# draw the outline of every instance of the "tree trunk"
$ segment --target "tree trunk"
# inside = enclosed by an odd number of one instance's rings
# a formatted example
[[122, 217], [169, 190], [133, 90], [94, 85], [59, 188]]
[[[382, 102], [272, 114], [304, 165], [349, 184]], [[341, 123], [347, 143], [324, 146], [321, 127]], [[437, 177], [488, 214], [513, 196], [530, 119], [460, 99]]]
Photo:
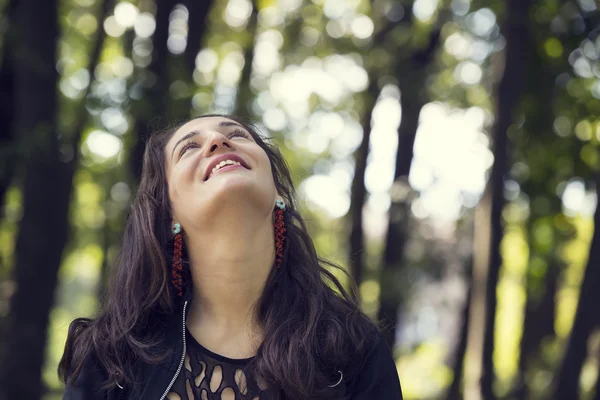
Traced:
[[201, 1], [195, 0], [186, 0], [182, 3], [187, 7], [189, 13], [188, 24], [188, 32], [186, 49], [184, 55], [190, 79], [195, 67], [195, 61], [202, 45], [202, 41], [207, 30], [208, 18], [211, 7], [214, 0], [205, 0]]
[[14, 88], [15, 75], [13, 58], [14, 54], [15, 26], [14, 21], [16, 6], [16, 0], [12, 0], [6, 7], [6, 13], [5, 20], [9, 22], [5, 33], [3, 46], [4, 52], [1, 60], [0, 71], [0, 126], [3, 126], [0, 130], [0, 220], [3, 219], [5, 196], [10, 185], [15, 171], [15, 166], [18, 159], [17, 154], [18, 149], [16, 140], [14, 140], [14, 99], [15, 95]]
[[254, 57], [254, 53], [256, 38], [258, 31], [258, 15], [259, 11], [258, 6], [258, 0], [252, 0], [252, 10], [247, 27], [250, 37], [249, 41], [244, 52], [244, 66], [241, 73], [240, 81], [238, 87], [238, 92], [236, 96], [236, 103], [234, 109], [234, 114], [245, 117], [249, 117], [251, 112], [250, 108], [248, 107], [250, 101], [253, 96], [251, 88], [251, 76]]
[[473, 305], [471, 321], [469, 350], [479, 357], [481, 364], [477, 368], [480, 374], [480, 383], [470, 382], [472, 386], [465, 391], [475, 399], [495, 399], [493, 388], [494, 377], [493, 354], [495, 335], [496, 308], [497, 304], [496, 291], [501, 263], [500, 244], [503, 235], [502, 218], [501, 214], [505, 204], [504, 195], [504, 179], [508, 170], [507, 131], [512, 123], [514, 108], [518, 101], [521, 93], [524, 79], [522, 60], [527, 59], [530, 38], [527, 25], [529, 9], [531, 0], [509, 0], [507, 4], [506, 20], [503, 25], [503, 33], [506, 40], [505, 55], [503, 66], [504, 72], [498, 88], [497, 101], [496, 122], [492, 130], [494, 161], [491, 172], [477, 215], [475, 231], [475, 240], [473, 278]]
[[196, 90], [196, 84], [194, 80], [194, 74], [196, 67], [196, 58], [202, 47], [206, 33], [209, 29], [209, 16], [214, 0], [183, 0], [182, 2], [189, 11], [188, 24], [187, 44], [181, 60], [180, 57], [173, 57], [173, 65], [167, 69], [176, 71], [173, 78], [180, 82], [185, 82], [185, 93], [181, 93], [168, 99], [168, 104], [163, 106], [163, 109], [158, 109], [159, 112], [165, 112], [168, 117], [177, 122], [189, 119], [194, 114], [192, 111], [192, 100]]
[[48, 318], [57, 277], [57, 272], [67, 231], [65, 221], [59, 213], [48, 210], [59, 210], [61, 199], [56, 194], [64, 189], [56, 179], [61, 173], [56, 132], [56, 118], [57, 104], [56, 87], [58, 78], [55, 55], [58, 33], [57, 2], [50, 0], [41, 3], [33, 0], [20, 0], [16, 6], [14, 24], [14, 79], [14, 116], [16, 137], [26, 135], [30, 138], [23, 189], [23, 214], [16, 242], [14, 276], [16, 290], [11, 298], [3, 353], [0, 362], [0, 399], [41, 399], [41, 370], [44, 358]]
[[378, 77], [373, 73], [369, 73], [369, 85], [365, 95], [366, 99], [364, 107], [365, 111], [362, 117], [361, 122], [363, 133], [362, 141], [354, 155], [355, 161], [354, 175], [351, 187], [350, 221], [351, 225], [349, 239], [349, 258], [351, 274], [357, 286], [360, 286], [363, 279], [364, 269], [364, 262], [363, 251], [364, 245], [363, 222], [363, 208], [366, 196], [365, 178], [365, 174], [369, 149], [372, 113], [379, 93], [379, 89], [376, 81]]
[[[507, 138], [507, 131], [512, 122], [513, 105], [518, 98], [517, 93], [520, 84], [517, 80], [518, 76], [510, 71], [512, 65], [517, 65], [521, 57], [515, 58], [510, 57], [513, 49], [513, 57], [517, 55], [515, 49], [517, 36], [513, 37], [509, 32], [516, 31], [516, 26], [507, 33], [506, 66], [505, 74], [500, 85], [498, 103], [497, 124], [494, 128], [493, 134], [494, 144], [494, 164], [492, 168], [491, 176], [486, 189], [486, 197], [489, 204], [488, 224], [490, 241], [487, 262], [487, 273], [485, 297], [485, 319], [482, 361], [481, 394], [484, 399], [490, 399], [495, 398], [492, 388], [494, 379], [493, 360], [493, 353], [495, 338], [495, 326], [497, 299], [496, 291], [501, 263], [500, 243], [503, 235], [502, 218], [501, 214], [505, 204], [504, 195], [504, 179], [508, 169]], [[514, 0], [510, 4], [515, 4]]]
[[[104, 256], [102, 262], [100, 270], [100, 276], [97, 288], [97, 299], [104, 299], [106, 295], [107, 291], [108, 276], [110, 265], [109, 253], [113, 242], [113, 234], [110, 222], [107, 217], [102, 230], [102, 241], [101, 243]], [[103, 205], [107, 216], [108, 215], [109, 201], [106, 198]]]
[[[348, 255], [350, 266], [350, 274], [358, 287], [364, 279], [364, 256], [363, 209], [366, 198], [365, 175], [370, 142], [372, 113], [380, 91], [377, 81], [382, 74], [373, 67], [368, 76], [369, 85], [367, 89], [363, 113], [360, 123], [363, 131], [362, 141], [354, 155], [355, 161], [354, 175], [351, 187], [349, 218], [350, 227]], [[373, 36], [373, 44], [385, 43], [387, 38], [394, 29], [402, 25], [409, 26], [412, 21], [412, 13], [408, 13], [400, 22], [394, 23], [388, 22]], [[372, 8], [374, 2], [370, 1]]]
[[[400, 280], [399, 276], [404, 258], [404, 248], [406, 243], [410, 212], [410, 206], [409, 191], [405, 197], [399, 198], [392, 196], [389, 212], [387, 232], [380, 279], [381, 289], [380, 303], [377, 318], [383, 329], [382, 334], [389, 348], [393, 348], [395, 341], [395, 329], [397, 325], [399, 307], [402, 302]], [[394, 178], [394, 185], [401, 185], [409, 190], [408, 177], [413, 156], [413, 150], [418, 124], [420, 112], [425, 102], [419, 99], [418, 91], [424, 87], [425, 79], [424, 71], [420, 80], [415, 80], [411, 83], [407, 82], [403, 89], [402, 114], [402, 120], [398, 132], [399, 139], [396, 157], [396, 164]], [[414, 85], [417, 91], [408, 90], [408, 85]]]
[[[50, 1], [41, 3], [33, 0], [19, 1], [16, 16], [16, 26], [24, 27], [18, 31], [15, 43], [19, 51], [15, 56], [15, 126], [18, 137], [28, 136], [30, 145], [26, 154], [23, 190], [23, 215], [16, 240], [14, 278], [16, 289], [10, 300], [9, 314], [7, 319], [8, 329], [4, 339], [5, 349], [0, 360], [0, 399], [39, 399], [42, 395], [42, 370], [46, 346], [48, 320], [53, 301], [62, 254], [68, 235], [68, 211], [74, 173], [78, 158], [78, 151], [70, 161], [61, 160], [56, 124], [57, 106], [57, 80], [55, 53], [58, 34], [57, 3]], [[90, 71], [97, 63], [105, 31], [99, 30], [90, 61]], [[81, 132], [76, 132], [73, 148], [78, 149]], [[80, 120], [87, 117], [83, 104], [80, 110]], [[104, 3], [102, 18], [107, 14], [108, 4]], [[78, 129], [84, 127], [82, 122], [74, 124]]]
[[[573, 326], [564, 357], [556, 377], [554, 394], [553, 399], [579, 399], [579, 381], [582, 368], [587, 355], [588, 340], [597, 320], [597, 306], [600, 302], [600, 292], [596, 286], [600, 279], [600, 205], [596, 210], [594, 216], [594, 232], [589, 253], [588, 261], [581, 286], [579, 300]], [[600, 197], [600, 178], [596, 176], [596, 194]]]
[[167, 44], [170, 14], [175, 4], [174, 0], [162, 0], [156, 3], [156, 26], [152, 41], [152, 59], [146, 71], [142, 71], [144, 89], [140, 100], [134, 105], [133, 113], [136, 120], [134, 132], [136, 136], [135, 141], [130, 151], [129, 160], [132, 176], [136, 185], [140, 180], [145, 142], [152, 130], [151, 123], [155, 118], [163, 116], [166, 110], [170, 99], [169, 86], [169, 79], [167, 66], [170, 58]]
[[[543, 293], [541, 299], [537, 300], [532, 298], [531, 288], [528, 288], [527, 300], [525, 308], [525, 316], [523, 326], [523, 331], [520, 346], [520, 354], [518, 368], [518, 375], [513, 392], [516, 399], [521, 400], [528, 398], [528, 393], [526, 381], [527, 368], [530, 360], [538, 354], [539, 348], [543, 339], [550, 335], [554, 334], [554, 325], [556, 307], [555, 300], [555, 296], [558, 286], [559, 272], [559, 268], [556, 262], [549, 265], [545, 276]], [[530, 286], [531, 282], [527, 284]]]
[[[566, 239], [556, 228], [553, 235], [555, 243], [551, 251], [539, 246], [534, 235], [535, 227], [549, 215], [560, 215], [563, 201], [554, 193], [554, 188], [549, 190], [548, 183], [561, 178], [553, 168], [546, 168], [520, 181], [521, 190], [532, 199], [540, 195], [550, 200], [550, 210], [541, 213], [533, 207], [526, 225], [528, 242], [530, 247], [527, 273], [525, 281], [526, 301], [517, 376], [512, 391], [516, 400], [525, 400], [528, 396], [528, 389], [526, 379], [529, 361], [539, 359], [539, 347], [543, 339], [554, 334], [555, 308], [555, 298], [561, 266], [559, 250]], [[529, 111], [523, 127], [527, 134], [512, 138], [511, 142], [515, 149], [515, 160], [528, 165], [535, 164], [538, 156], [531, 148], [535, 146], [549, 153], [555, 152], [555, 137], [553, 125], [556, 114], [556, 89], [555, 82], [558, 74], [570, 66], [558, 62], [548, 63], [538, 51], [545, 44], [539, 40], [532, 40], [525, 66], [529, 77], [526, 82], [527, 92], [523, 97], [529, 106]], [[535, 259], [542, 259], [547, 265], [545, 276], [538, 276], [532, 272]], [[550, 29], [548, 23], [534, 27], [537, 31]]]
[[[103, 202], [103, 206], [106, 216], [102, 230], [102, 238], [101, 242], [102, 252], [104, 256], [102, 262], [100, 270], [100, 276], [97, 288], [97, 298], [101, 300], [104, 299], [107, 293], [108, 278], [109, 272], [114, 260], [110, 258], [113, 247], [119, 244], [119, 238], [123, 236], [122, 212], [114, 213], [117, 206], [121, 212], [121, 208], [116, 201], [110, 198], [110, 191], [106, 190]], [[113, 170], [104, 173], [102, 179], [102, 186], [106, 188], [111, 188], [119, 180], [117, 171]]]
[[[364, 278], [364, 259], [363, 255], [364, 245], [363, 222], [363, 208], [366, 197], [365, 176], [370, 140], [372, 115], [379, 93], [379, 88], [377, 81], [380, 73], [374, 67], [369, 73], [369, 85], [366, 93], [367, 95], [361, 120], [363, 135], [361, 143], [355, 153], [355, 171], [351, 187], [351, 200], [349, 213], [350, 227], [348, 257], [350, 264], [350, 274], [358, 287]], [[373, 37], [372, 43], [377, 45], [386, 42], [387, 38], [394, 29], [400, 26], [410, 26], [413, 18], [412, 12], [405, 15], [401, 22], [387, 22]], [[370, 1], [373, 8], [374, 1]]]
[[[441, 28], [445, 19], [441, 17], [438, 23], [439, 28], [431, 33], [427, 48], [414, 52], [407, 67], [398, 64], [396, 74], [402, 94], [402, 118], [398, 131], [398, 143], [394, 176], [394, 185], [402, 185], [408, 189], [408, 177], [413, 157], [413, 151], [421, 110], [427, 101], [424, 92], [428, 75], [427, 70], [439, 46]], [[383, 336], [389, 348], [393, 348], [395, 341], [395, 330], [398, 318], [398, 312], [402, 300], [400, 286], [400, 272], [404, 258], [404, 248], [406, 243], [410, 212], [411, 197], [408, 190], [407, 195], [400, 197], [392, 195], [388, 221], [388, 226], [380, 279], [381, 289], [380, 304], [377, 316], [378, 320], [382, 327]]]
[[600, 400], [600, 374], [599, 372], [595, 385], [595, 393], [593, 399], [594, 400]]
[[467, 346], [470, 311], [470, 307], [472, 298], [472, 283], [469, 283], [467, 294], [463, 308], [462, 315], [462, 323], [459, 336], [459, 340], [457, 346], [452, 369], [453, 371], [453, 379], [447, 392], [446, 399], [449, 400], [455, 400], [461, 398], [461, 393], [460, 395], [462, 378], [463, 374], [464, 362]]

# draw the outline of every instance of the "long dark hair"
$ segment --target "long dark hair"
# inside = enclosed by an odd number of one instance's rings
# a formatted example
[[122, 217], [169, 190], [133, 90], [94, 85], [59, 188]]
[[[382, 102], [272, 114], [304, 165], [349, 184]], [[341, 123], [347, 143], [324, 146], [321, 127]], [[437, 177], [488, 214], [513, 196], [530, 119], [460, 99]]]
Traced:
[[[288, 167], [277, 147], [261, 136], [256, 127], [239, 117], [210, 114], [231, 119], [243, 125], [269, 157], [277, 190], [286, 203], [286, 248], [281, 268], [272, 268], [261, 297], [256, 305], [258, 320], [264, 332], [264, 339], [253, 359], [254, 373], [268, 384], [276, 387], [290, 399], [326, 398], [333, 393], [329, 386], [338, 382], [337, 370], [342, 370], [345, 381], [354, 375], [352, 366], [363, 356], [371, 345], [378, 329], [358, 308], [355, 283], [348, 292], [327, 267], [345, 270], [318, 256], [303, 219], [298, 212], [295, 191]], [[160, 362], [166, 355], [158, 355], [151, 350], [160, 340], [160, 323], [176, 313], [181, 305], [170, 282], [169, 265], [171, 238], [171, 213], [166, 175], [164, 148], [181, 123], [153, 135], [146, 141], [141, 181], [131, 205], [124, 232], [121, 251], [110, 271], [108, 290], [96, 319], [78, 318], [70, 324], [65, 350], [58, 368], [59, 376], [63, 382], [75, 380], [88, 356], [93, 353], [106, 372], [105, 389], [134, 382], [134, 360], [152, 363]]]

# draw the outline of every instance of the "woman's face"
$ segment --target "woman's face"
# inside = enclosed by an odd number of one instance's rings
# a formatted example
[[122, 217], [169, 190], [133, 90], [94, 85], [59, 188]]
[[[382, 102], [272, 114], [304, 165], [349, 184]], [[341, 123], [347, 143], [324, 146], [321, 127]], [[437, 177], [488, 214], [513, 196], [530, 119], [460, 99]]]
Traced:
[[[265, 151], [258, 145], [245, 127], [230, 119], [223, 117], [204, 117], [190, 121], [177, 130], [169, 140], [165, 148], [167, 182], [174, 220], [181, 223], [184, 229], [205, 225], [212, 218], [218, 217], [224, 210], [231, 214], [236, 209], [246, 213], [250, 212], [271, 214], [274, 206], [277, 193], [273, 178], [270, 161]], [[226, 161], [224, 167], [221, 161]]]

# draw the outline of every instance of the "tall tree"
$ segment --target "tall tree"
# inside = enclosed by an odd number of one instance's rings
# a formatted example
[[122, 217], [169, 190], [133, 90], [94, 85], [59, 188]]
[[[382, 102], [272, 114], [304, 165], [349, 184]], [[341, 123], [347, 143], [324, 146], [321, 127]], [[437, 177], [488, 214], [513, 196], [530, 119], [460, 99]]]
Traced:
[[[555, 389], [552, 398], [559, 399], [579, 399], [579, 381], [582, 368], [587, 355], [588, 341], [593, 329], [598, 324], [597, 307], [600, 302], [600, 292], [596, 286], [600, 280], [600, 228], [600, 207], [597, 207], [594, 216], [594, 232], [589, 252], [589, 256], [580, 291], [579, 300], [572, 329], [564, 356], [559, 371], [556, 375]], [[595, 180], [596, 195], [600, 197], [600, 177], [596, 175]]]
[[151, 61], [146, 70], [140, 72], [142, 91], [141, 99], [133, 104], [132, 113], [135, 119], [134, 135], [134, 142], [129, 155], [129, 164], [134, 182], [139, 183], [144, 149], [146, 140], [152, 128], [151, 123], [154, 118], [163, 116], [166, 111], [171, 97], [169, 91], [170, 80], [168, 67], [170, 59], [167, 43], [169, 32], [169, 17], [175, 4], [175, 0], [162, 0], [156, 2], [156, 12], [155, 16], [156, 26], [152, 40], [152, 50]]
[[502, 214], [505, 205], [504, 192], [504, 182], [508, 169], [508, 148], [507, 132], [514, 120], [513, 114], [522, 91], [524, 76], [522, 61], [527, 59], [527, 52], [529, 48], [530, 34], [528, 27], [528, 17], [531, 0], [511, 0], [506, 3], [506, 15], [501, 29], [506, 41], [503, 61], [500, 68], [503, 72], [497, 89], [495, 121], [492, 131], [494, 162], [491, 170], [491, 174], [476, 214], [473, 269], [473, 300], [469, 333], [469, 348], [480, 360], [480, 381], [471, 387], [466, 389], [483, 399], [496, 399], [493, 389], [494, 376], [493, 353], [495, 337], [495, 326], [497, 299], [496, 291], [501, 263], [500, 243], [503, 235]]
[[377, 82], [377, 76], [373, 71], [369, 75], [369, 85], [365, 94], [364, 113], [360, 121], [363, 133], [361, 142], [354, 155], [355, 162], [354, 175], [351, 187], [350, 204], [350, 224], [349, 249], [350, 271], [355, 283], [359, 286], [363, 280], [364, 270], [364, 264], [363, 251], [364, 245], [363, 222], [363, 207], [366, 199], [365, 174], [369, 150], [369, 146], [371, 133], [371, 123], [373, 110], [379, 93], [379, 88]]
[[13, 177], [17, 160], [17, 144], [14, 138], [14, 104], [13, 100], [15, 96], [14, 79], [15, 72], [13, 59], [14, 55], [14, 33], [16, 28], [14, 22], [14, 17], [17, 0], [11, 0], [6, 7], [5, 14], [3, 18], [6, 24], [3, 47], [3, 52], [0, 67], [0, 124], [3, 128], [0, 131], [0, 220], [3, 216], [5, 195]]
[[[441, 36], [441, 30], [446, 18], [440, 18], [435, 28], [431, 31], [426, 47], [421, 49], [415, 49], [408, 60], [397, 64], [395, 76], [398, 80], [402, 95], [402, 118], [398, 131], [398, 142], [394, 175], [394, 185], [401, 185], [408, 186], [408, 177], [413, 158], [414, 144], [419, 123], [420, 111], [427, 102], [427, 96], [425, 91], [429, 68], [439, 47]], [[395, 340], [394, 333], [398, 318], [398, 312], [402, 299], [399, 290], [398, 279], [404, 259], [404, 252], [409, 222], [411, 196], [407, 195], [402, 197], [392, 196], [388, 219], [388, 226], [385, 243], [380, 280], [381, 288], [380, 304], [377, 316], [382, 326], [391, 328], [383, 331], [384, 338], [389, 347], [393, 347]]]
[[[19, 27], [15, 34], [15, 90], [15, 128], [17, 137], [27, 136], [29, 145], [26, 155], [23, 188], [23, 212], [15, 247], [15, 266], [13, 270], [16, 289], [11, 299], [6, 334], [4, 338], [5, 348], [0, 359], [0, 399], [38, 399], [42, 397], [41, 374], [46, 347], [47, 327], [58, 276], [58, 271], [68, 234], [68, 211], [72, 188], [72, 181], [78, 159], [78, 152], [74, 151], [75, 156], [67, 161], [61, 160], [56, 120], [58, 106], [56, 61], [55, 56], [59, 31], [57, 14], [58, 4], [54, 1], [40, 3], [34, 0], [18, 1], [15, 17], [15, 26]], [[89, 69], [93, 70], [97, 64], [105, 32], [99, 28], [93, 41], [93, 48], [89, 62]], [[67, 144], [78, 150], [83, 123], [76, 123], [73, 141]], [[104, 0], [98, 20], [103, 21], [111, 4], [108, 0]], [[79, 121], [84, 120], [87, 114], [83, 103], [78, 112]]]
[[[410, 27], [414, 21], [412, 12], [407, 14], [398, 22], [385, 22], [374, 36], [372, 42], [373, 46], [372, 50], [382, 47], [391, 54], [403, 54], [391, 63], [391, 68], [373, 63], [368, 71], [369, 85], [366, 91], [361, 122], [363, 134], [361, 142], [354, 155], [355, 163], [355, 169], [351, 189], [351, 200], [349, 214], [350, 223], [349, 246], [349, 255], [351, 275], [358, 286], [362, 282], [364, 274], [364, 262], [363, 251], [364, 245], [363, 222], [363, 207], [367, 196], [365, 184], [365, 178], [371, 133], [372, 114], [379, 94], [379, 87], [378, 80], [392, 73], [400, 82], [404, 82], [402, 73], [398, 69], [412, 56], [418, 58], [423, 56], [428, 57], [433, 54], [439, 42], [439, 35], [437, 38], [438, 42], [432, 42], [434, 47], [430, 46], [424, 51], [411, 49], [405, 50], [392, 39], [392, 31]], [[414, 142], [414, 137], [401, 142], [403, 150], [408, 147], [411, 153]], [[435, 30], [432, 39], [440, 32]]]
[[[465, 300], [461, 314], [461, 325], [458, 337], [459, 337], [455, 352], [453, 356], [454, 360], [452, 365], [453, 375], [452, 381], [447, 391], [445, 398], [449, 400], [461, 399], [461, 386], [463, 374], [465, 356], [467, 348], [468, 333], [470, 318], [470, 308], [472, 300], [472, 284], [467, 276], [469, 283]], [[471, 274], [472, 266], [470, 264], [467, 273]]]
[[[174, 56], [173, 65], [169, 65], [168, 71], [171, 73], [172, 79], [180, 84], [183, 83], [185, 88], [171, 98], [168, 98], [168, 104], [163, 104], [161, 112], [165, 113], [170, 118], [178, 121], [186, 119], [190, 117], [192, 113], [192, 99], [195, 93], [195, 87], [194, 74], [196, 67], [196, 59], [203, 45], [206, 44], [206, 37], [209, 32], [210, 14], [215, 0], [206, 0], [202, 1], [192, 0], [186, 0], [182, 2], [189, 11], [188, 22], [187, 44], [182, 59]], [[159, 62], [162, 60], [155, 60]], [[162, 79], [169, 79], [165, 77]]]
[[[368, 80], [369, 84], [364, 94], [362, 112], [360, 122], [363, 134], [360, 144], [354, 154], [355, 164], [350, 196], [349, 223], [349, 235], [348, 258], [350, 265], [350, 274], [358, 287], [364, 279], [364, 254], [363, 209], [367, 194], [365, 183], [365, 178], [371, 134], [372, 115], [380, 90], [378, 80], [392, 73], [390, 66], [371, 63], [368, 72]], [[391, 39], [391, 32], [401, 27], [410, 26], [413, 17], [410, 13], [397, 22], [391, 22], [385, 19], [371, 41], [373, 50], [382, 47], [391, 53], [396, 53], [400, 52], [399, 46]], [[377, 7], [376, 1], [371, 1], [371, 7], [374, 11]]]
[[599, 373], [595, 384], [595, 391], [594, 395], [593, 400], [600, 400], [600, 375]]
[[[171, 119], [179, 120], [190, 117], [191, 106], [189, 96], [183, 96], [182, 101], [174, 101], [169, 89], [174, 77], [172, 65], [173, 58], [170, 53], [168, 47], [170, 16], [177, 2], [173, 0], [162, 0], [156, 2], [156, 11], [155, 15], [156, 27], [152, 39], [152, 51], [150, 65], [144, 70], [140, 71], [140, 76], [142, 91], [141, 99], [133, 103], [132, 112], [135, 121], [133, 145], [129, 155], [129, 164], [134, 182], [139, 182], [143, 155], [146, 140], [154, 128], [153, 123], [156, 119], [169, 118], [169, 121], [162, 121], [163, 124], [172, 122]], [[196, 58], [201, 47], [208, 28], [209, 16], [214, 0], [186, 0], [182, 2], [188, 10], [188, 31], [186, 48], [183, 54], [183, 74], [179, 75], [188, 85], [193, 85], [192, 77], [195, 67]]]
[[187, 72], [190, 79], [195, 67], [196, 58], [201, 48], [203, 40], [208, 28], [208, 17], [214, 0], [206, 0], [202, 1], [192, 0], [186, 0], [182, 2], [187, 8], [189, 13], [188, 22], [188, 30], [187, 43], [184, 55], [185, 60], [188, 70]]
[[39, 399], [41, 395], [41, 368], [46, 340], [46, 327], [62, 249], [55, 246], [55, 241], [64, 242], [66, 238], [65, 220], [48, 209], [57, 210], [59, 200], [51, 194], [62, 188], [56, 178], [59, 174], [58, 145], [56, 131], [56, 119], [57, 103], [56, 86], [58, 78], [55, 55], [58, 33], [57, 2], [50, 0], [41, 4], [33, 0], [17, 1], [14, 17], [14, 85], [14, 119], [16, 136], [29, 135], [29, 141], [23, 190], [24, 198], [23, 211], [15, 252], [14, 280], [17, 285], [16, 291], [11, 298], [4, 347], [0, 364], [0, 399]]
[[[526, 116], [523, 126], [525, 134], [511, 137], [511, 142], [515, 149], [515, 160], [529, 166], [528, 174], [514, 174], [513, 178], [519, 183], [521, 190], [531, 200], [529, 217], [526, 224], [527, 240], [529, 244], [529, 259], [525, 284], [527, 297], [517, 376], [513, 393], [517, 399], [527, 399], [531, 393], [525, 380], [532, 367], [550, 368], [540, 356], [540, 344], [549, 337], [555, 335], [554, 328], [557, 306], [557, 293], [564, 264], [562, 252], [563, 244], [570, 240], [575, 233], [575, 229], [562, 212], [563, 205], [561, 197], [557, 193], [557, 185], [570, 179], [574, 176], [587, 177], [591, 176], [589, 168], [578, 155], [586, 143], [572, 136], [559, 136], [554, 133], [554, 123], [558, 116], [573, 112], [580, 107], [572, 107], [573, 99], [570, 94], [564, 91], [559, 83], [565, 71], [571, 70], [569, 55], [582, 46], [582, 41], [598, 24], [572, 2], [564, 1], [562, 7], [549, 7], [545, 4], [537, 4], [537, 10], [545, 10], [548, 14], [543, 18], [533, 18], [530, 23], [534, 38], [526, 64], [528, 75], [523, 103]], [[584, 20], [584, 27], [573, 24], [573, 29], [566, 29], [557, 35], [553, 20]], [[562, 55], [550, 54], [546, 45], [549, 40], [558, 40], [563, 48]], [[556, 160], [568, 159], [571, 166], [567, 168]], [[539, 235], [543, 230], [552, 234]], [[540, 15], [534, 10], [533, 15]]]
[[238, 87], [234, 109], [234, 114], [246, 117], [250, 116], [250, 110], [248, 106], [253, 95], [251, 87], [251, 80], [252, 68], [254, 60], [254, 55], [256, 39], [258, 32], [258, 23], [259, 5], [257, 0], [252, 0], [252, 11], [248, 21], [246, 30], [248, 33], [247, 41], [244, 52], [244, 66], [243, 66]]
[[[550, 206], [548, 210], [531, 207], [531, 212], [526, 224], [526, 233], [530, 249], [525, 281], [525, 288], [527, 295], [517, 375], [515, 382], [514, 394], [519, 399], [527, 399], [526, 375], [530, 359], [535, 356], [543, 338], [553, 333], [555, 304], [554, 299], [558, 281], [559, 263], [554, 246], [539, 242], [535, 233], [548, 219], [548, 214], [553, 215], [560, 213], [562, 205], [554, 190], [547, 182], [556, 182], [555, 168], [535, 168], [536, 161], [541, 156], [537, 151], [531, 152], [532, 147], [543, 153], [552, 154], [554, 149], [548, 148], [542, 144], [556, 142], [552, 126], [554, 122], [554, 103], [556, 74], [553, 67], [540, 54], [540, 44], [536, 41], [531, 42], [530, 56], [525, 67], [530, 74], [523, 98], [527, 104], [527, 119], [522, 129], [527, 132], [512, 140], [515, 150], [515, 159], [532, 166], [535, 170], [525, 179], [518, 179], [523, 192], [533, 199], [540, 197], [547, 199]], [[546, 264], [546, 274], [540, 278], [537, 268], [540, 262]]]

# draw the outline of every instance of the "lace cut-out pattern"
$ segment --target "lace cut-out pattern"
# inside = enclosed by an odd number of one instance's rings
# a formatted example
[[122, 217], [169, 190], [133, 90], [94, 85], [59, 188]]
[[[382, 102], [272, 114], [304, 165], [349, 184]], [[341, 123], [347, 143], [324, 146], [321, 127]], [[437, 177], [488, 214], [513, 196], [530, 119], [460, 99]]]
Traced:
[[268, 400], [275, 397], [269, 395], [269, 388], [261, 379], [257, 383], [246, 368], [252, 358], [242, 359], [230, 359], [212, 352], [200, 345], [186, 328], [186, 340], [188, 344], [184, 362], [184, 366], [167, 396], [167, 400]]

